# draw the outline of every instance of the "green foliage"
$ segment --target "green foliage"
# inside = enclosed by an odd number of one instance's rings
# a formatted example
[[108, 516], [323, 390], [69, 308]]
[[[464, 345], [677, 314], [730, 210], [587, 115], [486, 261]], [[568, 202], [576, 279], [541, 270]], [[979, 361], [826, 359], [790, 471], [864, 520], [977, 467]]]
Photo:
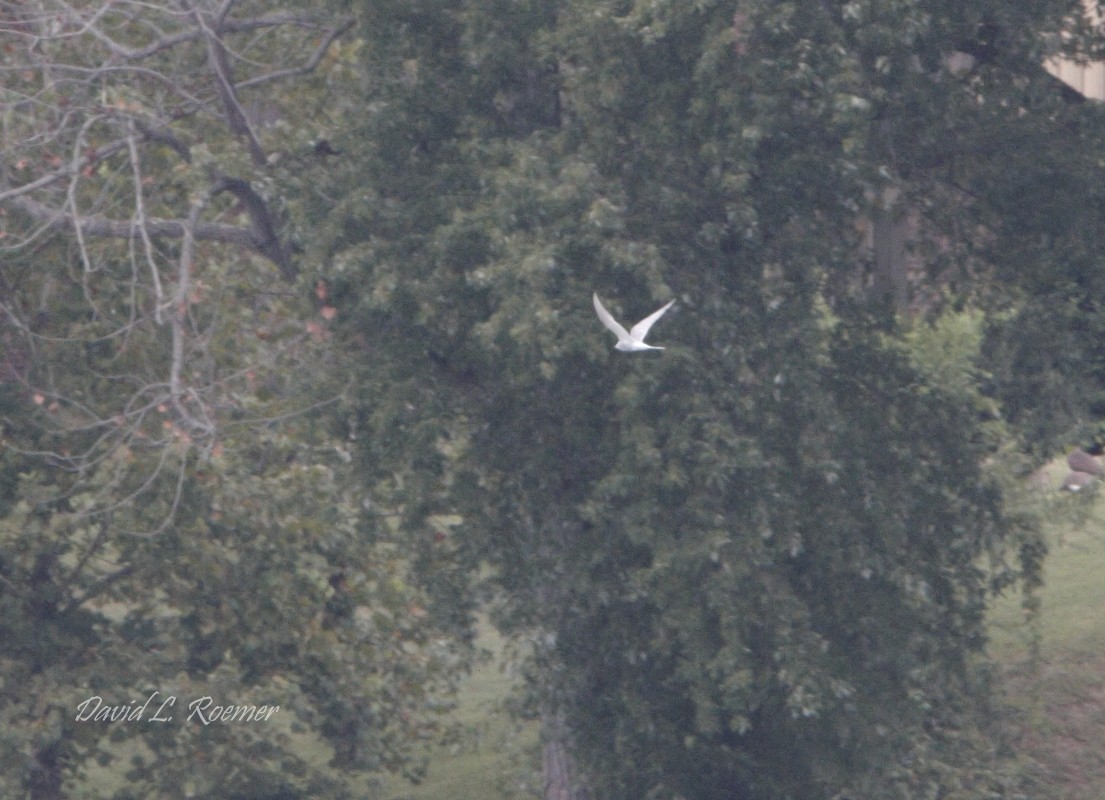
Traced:
[[[580, 610], [560, 633], [563, 656], [584, 677], [577, 729], [604, 780], [600, 789], [620, 797], [650, 792], [725, 797], [738, 790], [766, 797], [842, 792], [863, 796], [910, 796], [924, 785], [942, 786], [941, 769], [983, 787], [995, 777], [957, 773], [957, 742], [979, 723], [959, 713], [976, 691], [967, 654], [980, 648], [987, 579], [975, 564], [1000, 536], [999, 494], [977, 466], [987, 450], [983, 440], [960, 435], [971, 427], [973, 412], [924, 380], [868, 334], [845, 326], [837, 334], [820, 382], [779, 390], [759, 408], [758, 449], [746, 443], [721, 461], [728, 425], [690, 437], [708, 457], [676, 489], [667, 484], [665, 462], [677, 461], [678, 419], [691, 416], [677, 403], [649, 408], [662, 449], [647, 459], [632, 456], [612, 475], [634, 474], [606, 503], [595, 524], [608, 543], [629, 540], [638, 552], [601, 572], [593, 571], [572, 592], [571, 605]], [[652, 764], [648, 770], [621, 771], [617, 763]], [[717, 461], [732, 463], [730, 475], [717, 474]]]
[[950, 394], [967, 401], [973, 398], [975, 403], [986, 402], [979, 392], [986, 376], [980, 373], [977, 364], [981, 349], [983, 316], [977, 309], [957, 312], [948, 311], [931, 321], [918, 323], [901, 337], [914, 364], [931, 382]]
[[[533, 696], [539, 710], [566, 709], [593, 790], [609, 797], [988, 796], [1012, 792], [1015, 777], [996, 754], [987, 719], [985, 674], [975, 668], [984, 641], [983, 614], [990, 588], [1039, 573], [1028, 520], [1015, 517], [1003, 498], [1008, 476], [990, 468], [1004, 436], [977, 357], [981, 321], [954, 315], [902, 338], [865, 309], [857, 215], [872, 211], [883, 188], [903, 187], [921, 199], [926, 224], [943, 233], [952, 222], [936, 204], [963, 182], [985, 187], [990, 163], [969, 164], [992, 125], [1019, 113], [998, 110], [1016, 91], [999, 78], [1041, 55], [1024, 30], [1049, 31], [1053, 12], [908, 4], [884, 11], [872, 5], [569, 2], [546, 14], [529, 5], [497, 10], [493, 25], [475, 5], [381, 10], [364, 33], [367, 63], [393, 66], [372, 85], [359, 158], [369, 179], [326, 223], [327, 278], [342, 285], [347, 340], [367, 355], [357, 423], [366, 433], [361, 450], [382, 504], [401, 509], [412, 532], [433, 514], [459, 513], [458, 537], [467, 563], [488, 562], [498, 623], [536, 636]], [[678, 302], [656, 330], [669, 350], [636, 358], [614, 357], [586, 302], [595, 289], [627, 318], [674, 296]], [[960, 82], [942, 70], [943, 56], [991, 19], [1012, 35], [1009, 59]], [[942, 253], [957, 275], [974, 282], [989, 269], [973, 231]], [[550, 120], [547, 103], [507, 104], [523, 73], [533, 76], [534, 99], [555, 81], [559, 114]], [[965, 211], [975, 221], [999, 208], [993, 192]]]
[[992, 322], [987, 332], [985, 352], [993, 379], [994, 394], [1000, 397], [1009, 418], [1021, 431], [1038, 459], [1057, 451], [1065, 452], [1073, 445], [1087, 446], [1104, 440], [1101, 420], [1105, 414], [1104, 376], [1096, 344], [1103, 329], [1098, 288], [1068, 286], [1053, 292], [1043, 293], [1018, 305], [1014, 313]]
[[[433, 600], [414, 575], [418, 552], [370, 502], [349, 451], [356, 433], [346, 429], [344, 356], [332, 347], [327, 287], [276, 285], [273, 265], [250, 250], [249, 227], [239, 249], [201, 231], [246, 216], [226, 193], [200, 201], [223, 174], [242, 180], [291, 231], [319, 199], [311, 178], [327, 175], [326, 160], [308, 146], [339, 113], [257, 127], [271, 158], [261, 165], [219, 113], [205, 46], [186, 16], [146, 7], [106, 4], [101, 15], [69, 34], [74, 15], [59, 17], [34, 60], [3, 85], [4, 190], [5, 253], [0, 290], [0, 634], [6, 644], [0, 654], [0, 794], [6, 797], [344, 797], [355, 776], [385, 771], [417, 779], [423, 769], [421, 743], [444, 730], [440, 718], [463, 664], [464, 642], [444, 636], [462, 610], [435, 618]], [[302, 7], [290, 17], [265, 3], [235, 5], [229, 28], [248, 67], [237, 76], [244, 84], [324, 32]], [[177, 238], [53, 234], [19, 198], [63, 199], [67, 177], [78, 210], [99, 219], [175, 219], [203, 210], [190, 249]], [[351, 43], [268, 93], [268, 108], [309, 112], [350, 81]], [[44, 75], [111, 61], [106, 31], [126, 48], [161, 43], [137, 69], [106, 69], [100, 81], [58, 81], [47, 88]], [[268, 722], [201, 724], [187, 706], [206, 694], [218, 704], [281, 706]], [[96, 696], [109, 706], [139, 703], [158, 692], [142, 722], [77, 720], [79, 703]], [[104, 164], [69, 174], [38, 138], [46, 129], [79, 160], [85, 148], [114, 147]], [[31, 17], [0, 32], [5, 54], [26, 55], [25, 38], [45, 18]], [[58, 178], [21, 193], [31, 170], [53, 170]], [[170, 696], [171, 724], [149, 721], [161, 701]], [[204, 100], [174, 108], [170, 89]], [[241, 19], [272, 12], [254, 28]], [[264, 99], [244, 86], [241, 97]], [[327, 758], [309, 758], [321, 745]]]
[[[289, 734], [296, 729], [317, 732], [333, 744], [335, 764], [345, 769], [411, 771], [410, 747], [433, 729], [438, 690], [446, 688], [457, 665], [448, 646], [433, 635], [421, 595], [410, 581], [402, 551], [365, 516], [356, 494], [342, 487], [342, 468], [332, 448], [301, 448], [281, 436], [267, 436], [212, 459], [191, 471], [177, 523], [154, 537], [124, 533], [135, 521], [129, 511], [119, 508], [108, 525], [88, 518], [92, 502], [73, 497], [66, 503], [20, 501], [3, 519], [4, 584], [20, 590], [5, 592], [5, 671], [11, 680], [5, 711], [9, 732], [24, 731], [18, 750], [43, 734], [16, 724], [18, 719], [52, 719], [51, 741], [61, 742], [68, 763], [119, 757], [121, 740], [139, 739], [141, 748], [126, 774], [131, 790], [168, 796], [221, 796], [265, 782], [305, 796], [331, 796], [343, 786], [342, 773], [302, 761]], [[73, 721], [79, 702], [95, 694], [109, 704], [129, 703], [154, 691], [178, 698], [171, 724]], [[185, 706], [204, 695], [235, 705], [280, 705], [274, 725], [201, 725]], [[49, 497], [53, 487], [28, 474], [19, 495]], [[197, 759], [210, 766], [200, 774], [194, 768]], [[77, 569], [88, 558], [99, 569]], [[49, 708], [34, 710], [47, 697]], [[217, 776], [240, 775], [230, 782]]]
[[[273, 159], [247, 159], [236, 135], [181, 125], [196, 141], [191, 165], [168, 168], [160, 151], [140, 162], [158, 181], [158, 214], [191, 202], [217, 172], [243, 176], [303, 248], [313, 294], [274, 291], [249, 258], [200, 242], [192, 292], [178, 297], [170, 325], [139, 310], [162, 297], [119, 247], [83, 244], [79, 263], [52, 242], [43, 262], [12, 267], [0, 289], [15, 322], [51, 307], [35, 328], [5, 321], [5, 449], [0, 575], [15, 653], [5, 665], [35, 688], [25, 699], [6, 690], [5, 764], [59, 753], [73, 782], [87, 759], [116, 756], [101, 734], [61, 713], [86, 686], [276, 698], [302, 728], [331, 742], [335, 770], [296, 757], [293, 730], [252, 728], [141, 736], [130, 779], [148, 793], [244, 791], [248, 782], [306, 796], [340, 796], [348, 769], [418, 772], [409, 744], [430, 732], [481, 601], [504, 632], [533, 640], [529, 714], [568, 720], [584, 782], [605, 798], [1015, 797], [1017, 780], [989, 723], [984, 614], [991, 593], [1016, 581], [1035, 589], [1045, 549], [1011, 490], [1020, 468], [1005, 468], [1011, 441], [1048, 451], [1096, 407], [1100, 112], [1063, 101], [1042, 59], [1100, 51], [1074, 0], [1012, 6], [1008, 3], [545, 0], [481, 3], [376, 2], [356, 10], [356, 40], [335, 45], [311, 79], [273, 94], [288, 118], [262, 134]], [[949, 312], [901, 331], [871, 295], [863, 226], [888, 211], [891, 196], [916, 213], [917, 246], [935, 295], [983, 312]], [[655, 333], [664, 353], [616, 355], [589, 307], [595, 290], [625, 319], [676, 299]], [[184, 770], [201, 757], [242, 785], [209, 785]], [[251, 56], [278, 53], [295, 38], [251, 39]], [[216, 196], [211, 213], [236, 214], [228, 197]], [[44, 696], [64, 698], [53, 711], [27, 705]], [[158, 263], [188, 265], [172, 245]], [[123, 179], [95, 184], [122, 193]]]

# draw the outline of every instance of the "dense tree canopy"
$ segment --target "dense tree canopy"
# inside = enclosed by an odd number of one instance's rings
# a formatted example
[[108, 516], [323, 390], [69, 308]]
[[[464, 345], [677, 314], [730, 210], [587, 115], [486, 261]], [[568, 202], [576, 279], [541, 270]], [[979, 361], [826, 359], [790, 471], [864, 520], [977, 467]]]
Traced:
[[[607, 798], [1015, 797], [1017, 781], [989, 716], [982, 615], [994, 590], [1038, 579], [1042, 547], [1010, 502], [1012, 449], [1043, 456], [1088, 429], [1100, 391], [1100, 112], [1042, 68], [1048, 57], [1098, 57], [1102, 43], [1075, 0], [1034, 3], [553, 0], [337, 3], [297, 10], [233, 2], [169, 12], [123, 3], [83, 11], [44, 2], [14, 5], [0, 44], [13, 59], [4, 88], [2, 336], [4, 438], [0, 564], [7, 670], [22, 677], [0, 704], [11, 783], [46, 798], [43, 780], [75, 785], [91, 757], [113, 758], [104, 730], [73, 723], [69, 709], [87, 693], [224, 691], [279, 703], [334, 747], [334, 770], [296, 761], [287, 729], [127, 731], [143, 748], [129, 780], [163, 794], [221, 796], [227, 784], [188, 784], [184, 764], [199, 756], [270, 793], [339, 797], [348, 768], [401, 770], [460, 663], [473, 609], [483, 602], [504, 631], [533, 639], [533, 701], [550, 738], [574, 751], [578, 783]], [[594, 290], [626, 321], [676, 300], [651, 334], [664, 353], [617, 354], [589, 305]], [[890, 228], [919, 268], [894, 274], [878, 247]], [[986, 334], [927, 318], [976, 307]]]
[[[931, 258], [930, 292], [958, 286], [959, 297], [1015, 308], [1054, 253], [1009, 215], [1044, 223], [1039, 210], [1057, 196], [1053, 175], [1034, 168], [1044, 143], [1097, 113], [1072, 102], [1040, 64], [1062, 44], [1081, 45], [1071, 3], [1025, 10], [908, 4], [584, 3], [405, 9], [365, 34], [404, 71], [376, 82], [360, 137], [381, 194], [361, 226], [343, 225], [328, 256], [336, 274], [348, 275], [350, 314], [367, 353], [402, 352], [395, 381], [379, 381], [382, 358], [366, 358], [376, 382], [402, 388], [372, 394], [363, 412], [388, 426], [365, 439], [378, 466], [387, 441], [413, 474], [426, 475], [408, 436], [453, 441], [437, 469], [466, 522], [459, 534], [497, 569], [504, 622], [546, 630], [545, 685], [567, 708], [594, 786], [603, 796], [902, 796], [963, 786], [981, 795], [1004, 791], [1004, 774], [988, 753], [975, 658], [981, 651], [986, 593], [1013, 576], [1005, 557], [1021, 534], [1003, 507], [1000, 476], [992, 471], [1001, 425], [983, 422], [991, 406], [907, 357], [871, 288], [861, 221], [897, 211], [884, 205], [895, 196], [921, 217], [916, 243]], [[597, 288], [630, 317], [674, 296], [678, 304], [655, 330], [672, 345], [661, 358], [613, 359], [585, 300]], [[1091, 150], [1057, 154], [1053, 170], [1080, 179]], [[1023, 568], [1034, 570], [1040, 549], [1028, 538], [1020, 548]], [[1011, 159], [1027, 169], [1016, 177], [1001, 172]], [[396, 214], [416, 227], [397, 230], [388, 223]]]

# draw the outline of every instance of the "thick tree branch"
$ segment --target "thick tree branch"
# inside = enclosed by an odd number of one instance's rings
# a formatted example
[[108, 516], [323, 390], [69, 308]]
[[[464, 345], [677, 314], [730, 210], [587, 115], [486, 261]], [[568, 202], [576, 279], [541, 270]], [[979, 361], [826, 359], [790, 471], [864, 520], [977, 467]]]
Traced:
[[248, 181], [224, 176], [216, 184], [215, 193], [226, 190], [235, 196], [251, 219], [256, 250], [278, 266], [284, 278], [289, 281], [295, 280], [296, 272], [289, 249], [280, 239], [277, 232], [277, 225], [264, 200], [250, 185]]
[[191, 163], [192, 159], [189, 146], [179, 138], [165, 125], [155, 126], [144, 120], [136, 118], [134, 124], [147, 140], [167, 145], [172, 149], [187, 163]]
[[[236, 94], [232, 72], [219, 30], [210, 26], [201, 11], [193, 7], [192, 14], [197, 26], [203, 34], [211, 69], [215, 76], [215, 86], [224, 110], [226, 120], [231, 131], [245, 139], [252, 160], [255, 166], [260, 167], [266, 163], [266, 157]], [[229, 9], [229, 2], [220, 10], [219, 17], [225, 16]], [[220, 25], [220, 19], [216, 18], [216, 26]]]
[[[38, 223], [59, 231], [70, 230], [78, 226], [83, 234], [91, 237], [128, 239], [141, 237], [142, 233], [134, 223], [128, 220], [115, 220], [99, 215], [82, 216], [75, 219], [73, 214], [26, 197], [18, 197], [10, 200], [11, 207], [25, 214]], [[259, 251], [264, 242], [259, 240], [251, 228], [208, 222], [198, 222], [193, 232], [195, 240], [214, 241], [232, 244]], [[185, 222], [176, 219], [148, 218], [144, 225], [146, 233], [153, 238], [182, 239], [185, 232]]]
[[[215, 193], [226, 190], [237, 197], [251, 220], [252, 226], [246, 227], [207, 222], [196, 222], [192, 234], [196, 240], [220, 242], [237, 245], [254, 251], [268, 259], [278, 267], [284, 280], [295, 280], [297, 272], [288, 247], [280, 241], [274, 221], [263, 200], [243, 179], [222, 178], [217, 184]], [[161, 238], [184, 239], [187, 224], [183, 220], [151, 217], [138, 224], [129, 220], [114, 220], [99, 214], [75, 217], [71, 212], [52, 207], [30, 198], [21, 196], [8, 200], [11, 207], [25, 214], [37, 223], [58, 231], [78, 230], [82, 236], [123, 239]]]

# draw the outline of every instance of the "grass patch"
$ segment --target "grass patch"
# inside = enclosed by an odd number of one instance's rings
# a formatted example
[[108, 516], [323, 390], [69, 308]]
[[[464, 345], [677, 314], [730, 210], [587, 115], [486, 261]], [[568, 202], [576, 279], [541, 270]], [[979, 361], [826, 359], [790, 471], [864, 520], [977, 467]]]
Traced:
[[397, 778], [388, 779], [385, 796], [390, 800], [510, 800], [540, 797], [540, 761], [537, 722], [517, 723], [502, 707], [516, 680], [504, 663], [504, 641], [489, 623], [481, 621], [478, 627], [477, 645], [490, 653], [487, 661], [477, 667], [459, 690], [453, 721], [461, 725], [462, 735], [457, 743], [429, 751], [429, 769], [426, 777], [417, 787]]
[[1013, 713], [1014, 734], [1020, 752], [1045, 797], [1055, 800], [1099, 800], [1105, 796], [1105, 630], [1105, 484], [1097, 484], [1096, 492], [1087, 497], [1055, 494], [1049, 501], [1054, 521], [1047, 531], [1050, 551], [1045, 563], [1041, 613], [1035, 629], [1039, 637], [1039, 664], [1030, 663], [1030, 644], [1034, 636], [1016, 595], [999, 598], [990, 611], [990, 651], [1001, 667], [1005, 697]]

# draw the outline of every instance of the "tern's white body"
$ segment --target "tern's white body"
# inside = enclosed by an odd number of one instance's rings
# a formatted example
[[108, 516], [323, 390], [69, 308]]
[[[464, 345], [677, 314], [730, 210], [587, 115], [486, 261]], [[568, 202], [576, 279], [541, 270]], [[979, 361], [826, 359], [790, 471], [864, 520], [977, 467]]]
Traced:
[[601, 322], [619, 338], [614, 349], [627, 352], [650, 350], [663, 350], [663, 347], [645, 344], [644, 340], [653, 324], [673, 305], [674, 300], [639, 322], [628, 331], [613, 318], [611, 314], [607, 311], [595, 293], [593, 297], [594, 308]]

